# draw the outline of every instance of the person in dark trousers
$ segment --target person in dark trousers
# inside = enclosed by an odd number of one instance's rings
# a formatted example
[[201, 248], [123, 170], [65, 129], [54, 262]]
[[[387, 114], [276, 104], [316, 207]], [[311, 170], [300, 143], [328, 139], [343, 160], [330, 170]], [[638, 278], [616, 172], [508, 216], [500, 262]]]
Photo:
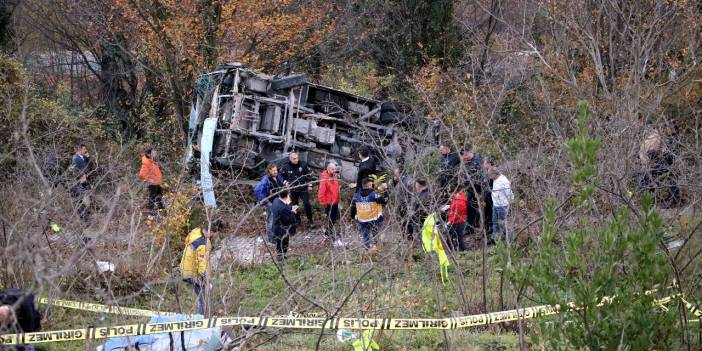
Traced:
[[411, 209], [412, 207], [411, 220], [412, 236], [408, 239], [412, 240], [419, 239], [424, 221], [429, 214], [433, 212], [432, 200], [433, 201], [428, 185], [428, 181], [424, 179], [416, 179], [414, 186], [415, 194], [412, 200]]
[[147, 184], [148, 192], [148, 208], [154, 211], [157, 210], [161, 210], [165, 208], [162, 199], [162, 186], [163, 179], [160, 165], [158, 161], [158, 154], [155, 148], [150, 146], [146, 148], [141, 160], [141, 168], [139, 174], [139, 179]]
[[325, 170], [321, 173], [318, 197], [320, 203], [324, 208], [326, 219], [326, 224], [324, 233], [325, 237], [331, 240], [336, 237], [335, 224], [338, 219], [339, 214], [340, 189], [337, 172], [337, 165], [333, 162], [329, 162]]
[[458, 169], [461, 161], [458, 153], [452, 151], [448, 142], [442, 142], [439, 146], [439, 151], [441, 155], [438, 178], [439, 182], [439, 199], [440, 203], [446, 203], [450, 197], [452, 188], [454, 187], [458, 178]]
[[75, 204], [78, 213], [80, 218], [87, 223], [90, 212], [90, 194], [91, 187], [88, 181], [87, 174], [83, 173], [78, 176], [78, 181], [70, 190], [70, 194]]
[[679, 204], [680, 200], [680, 191], [677, 184], [677, 177], [673, 171], [674, 155], [670, 152], [662, 150], [653, 149], [646, 152], [649, 160], [648, 179], [648, 183], [646, 189], [656, 197], [656, 203], [665, 208], [673, 207]]
[[281, 166], [280, 173], [284, 181], [284, 185], [290, 188], [291, 201], [292, 205], [296, 205], [302, 200], [304, 211], [308, 221], [309, 226], [313, 226], [313, 220], [312, 207], [310, 201], [310, 192], [313, 187], [312, 183], [313, 181], [312, 174], [306, 162], [300, 160], [298, 152], [291, 152], [288, 159]]
[[490, 169], [495, 168], [494, 160], [490, 157], [484, 157], [482, 165], [483, 173], [486, 174], [483, 181], [483, 191], [482, 196], [483, 206], [483, 228], [485, 232], [487, 238], [492, 238], [493, 227], [492, 218], [492, 208], [493, 206], [491, 192], [493, 185], [493, 180], [487, 176], [487, 173]]
[[467, 213], [469, 211], [467, 195], [463, 186], [459, 185], [456, 191], [452, 197], [450, 205], [448, 207], [448, 215], [447, 220], [449, 224], [448, 227], [448, 234], [447, 242], [449, 249], [455, 252], [458, 251], [466, 251], [467, 249], [464, 241]]
[[480, 228], [480, 207], [479, 202], [482, 197], [483, 189], [483, 176], [481, 169], [482, 158], [480, 154], [472, 150], [470, 145], [464, 147], [461, 153], [461, 160], [465, 175], [463, 180], [466, 192], [468, 209], [465, 228], [467, 237], [473, 237], [475, 232]]
[[[14, 288], [0, 290], [0, 335], [22, 333], [36, 332], [41, 330], [41, 316], [35, 305], [34, 299], [34, 295], [26, 290]], [[33, 345], [18, 345], [9, 349], [19, 351], [30, 350], [34, 350]]]
[[283, 185], [284, 181], [283, 177], [278, 173], [278, 167], [272, 163], [267, 165], [265, 174], [253, 189], [260, 205], [265, 208], [268, 208], [275, 199], [277, 193]]
[[87, 173], [88, 169], [89, 158], [89, 154], [86, 145], [82, 144], [76, 148], [76, 151], [72, 158], [71, 167], [73, 171], [75, 176], [79, 176], [80, 174]]
[[411, 240], [413, 239], [412, 216], [411, 215], [413, 211], [412, 206], [413, 199], [415, 195], [415, 187], [416, 179], [408, 175], [401, 175], [400, 170], [396, 169], [394, 172], [393, 182], [394, 192], [394, 198], [397, 204], [397, 217], [400, 221], [401, 227], [406, 238]]
[[361, 191], [363, 186], [363, 180], [378, 172], [376, 160], [370, 155], [369, 149], [364, 147], [360, 149], [358, 155], [359, 155], [360, 163], [358, 168], [357, 179], [356, 183], [355, 192]]
[[266, 234], [270, 235], [272, 228], [271, 218], [269, 209], [272, 203], [276, 198], [277, 194], [283, 185], [284, 180], [278, 172], [278, 168], [275, 164], [271, 163], [266, 166], [266, 173], [253, 189], [260, 206], [266, 209]]
[[387, 203], [386, 199], [374, 191], [373, 186], [373, 180], [367, 176], [362, 182], [363, 186], [361, 190], [355, 193], [351, 205], [351, 216], [358, 221], [364, 248], [370, 251], [375, 251], [378, 231], [383, 221], [383, 205]]
[[493, 205], [492, 208], [492, 219], [493, 225], [492, 240], [487, 244], [495, 244], [497, 241], [502, 240], [508, 243], [513, 239], [510, 236], [510, 232], [507, 227], [507, 219], [511, 204], [514, 200], [514, 195], [511, 188], [511, 184], [505, 175], [501, 173], [498, 169], [494, 167], [488, 170], [488, 177], [493, 180], [493, 185], [491, 193]]
[[192, 230], [185, 239], [185, 246], [180, 264], [180, 269], [183, 280], [191, 285], [196, 296], [196, 313], [204, 315], [206, 311], [205, 289], [207, 281], [207, 277], [209, 253], [208, 250], [212, 248], [211, 239], [216, 237], [227, 228], [221, 220], [215, 220], [210, 224], [206, 223]]
[[270, 214], [272, 226], [268, 239], [272, 243], [276, 244], [276, 258], [277, 262], [283, 262], [286, 258], [286, 254], [288, 250], [290, 236], [294, 235], [296, 231], [297, 219], [296, 210], [297, 212], [297, 206], [290, 207], [291, 198], [288, 190], [280, 190], [278, 196], [273, 202], [270, 207]]

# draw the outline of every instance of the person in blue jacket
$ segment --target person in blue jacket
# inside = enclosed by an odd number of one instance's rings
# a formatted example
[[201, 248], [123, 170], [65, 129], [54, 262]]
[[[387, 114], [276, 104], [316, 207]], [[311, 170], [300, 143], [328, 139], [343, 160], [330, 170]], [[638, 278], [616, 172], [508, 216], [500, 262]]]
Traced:
[[269, 208], [283, 185], [283, 177], [278, 173], [278, 169], [276, 165], [272, 163], [269, 163], [266, 169], [266, 173], [254, 188], [255, 195], [258, 201], [258, 204], [266, 210], [266, 234], [270, 236], [271, 226], [271, 220]]
[[278, 167], [272, 163], [266, 167], [266, 173], [253, 189], [260, 205], [266, 208], [268, 208], [275, 198], [276, 194], [283, 185], [284, 179], [278, 172]]

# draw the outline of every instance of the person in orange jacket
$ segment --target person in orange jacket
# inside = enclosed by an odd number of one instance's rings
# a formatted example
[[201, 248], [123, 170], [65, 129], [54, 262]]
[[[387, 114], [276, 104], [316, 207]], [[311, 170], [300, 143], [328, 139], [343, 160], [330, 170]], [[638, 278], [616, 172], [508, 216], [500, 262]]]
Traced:
[[164, 209], [162, 198], [162, 186], [163, 179], [156, 149], [151, 146], [146, 148], [141, 160], [141, 168], [139, 174], [139, 179], [147, 184], [148, 192], [148, 208], [152, 210]]

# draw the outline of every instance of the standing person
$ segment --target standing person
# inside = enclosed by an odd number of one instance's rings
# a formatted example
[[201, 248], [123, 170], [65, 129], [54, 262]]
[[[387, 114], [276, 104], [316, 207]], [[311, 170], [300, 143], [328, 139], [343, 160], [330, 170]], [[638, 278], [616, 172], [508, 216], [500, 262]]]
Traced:
[[467, 213], [469, 210], [467, 196], [463, 186], [459, 186], [452, 197], [451, 202], [447, 209], [449, 211], [447, 220], [449, 224], [448, 232], [449, 236], [447, 242], [449, 249], [453, 251], [467, 251], [464, 240]]
[[146, 148], [141, 160], [141, 168], [139, 174], [139, 179], [147, 184], [148, 192], [148, 208], [155, 211], [164, 209], [164, 205], [162, 199], [162, 186], [163, 179], [157, 151], [154, 147], [150, 146]]
[[491, 194], [493, 205], [492, 212], [493, 230], [491, 244], [493, 244], [498, 240], [504, 240], [508, 243], [511, 239], [506, 226], [506, 219], [508, 215], [511, 202], [513, 201], [514, 197], [509, 180], [496, 168], [492, 168], [488, 170], [488, 177], [493, 180], [493, 185]]
[[428, 186], [428, 181], [425, 179], [417, 179], [414, 184], [414, 195], [412, 199], [411, 206], [412, 212], [410, 216], [412, 236], [408, 239], [412, 240], [416, 239], [421, 231], [425, 218], [433, 211], [432, 206], [432, 198]]
[[284, 181], [282, 176], [278, 173], [278, 169], [276, 165], [271, 163], [266, 166], [266, 173], [254, 188], [254, 191], [260, 206], [266, 210], [266, 234], [271, 235], [272, 225], [271, 218], [269, 209], [277, 194], [282, 186]]
[[181, 260], [180, 265], [181, 274], [184, 281], [192, 285], [193, 290], [197, 297], [196, 304], [196, 314], [205, 315], [205, 288], [207, 281], [208, 260], [209, 256], [208, 247], [211, 248], [211, 239], [219, 235], [225, 228], [222, 220], [216, 220], [211, 223], [209, 230], [206, 223], [199, 227], [192, 230], [185, 240], [185, 246]]
[[89, 154], [86, 145], [82, 144], [76, 148], [76, 151], [72, 158], [71, 167], [74, 171], [74, 175], [79, 176], [80, 174], [87, 173], [89, 160]]
[[[492, 211], [493, 205], [491, 193], [492, 188], [493, 184], [493, 180], [489, 177], [485, 176], [483, 183], [483, 192], [482, 196], [483, 206], [483, 226], [487, 238], [493, 238], [492, 223]], [[492, 158], [493, 157], [485, 157], [483, 160], [482, 167], [486, 175], [489, 169], [496, 167]]]
[[373, 189], [373, 181], [369, 176], [362, 181], [363, 187], [361, 190], [355, 193], [351, 205], [351, 214], [358, 222], [365, 250], [374, 251], [377, 239], [377, 234], [383, 219], [383, 204], [387, 203], [386, 199], [376, 193]]
[[377, 174], [377, 163], [375, 159], [370, 155], [370, 149], [364, 147], [359, 150], [358, 156], [359, 154], [360, 163], [358, 168], [357, 179], [355, 188], [355, 192], [361, 191], [363, 186], [363, 180], [367, 178], [371, 175]]
[[308, 224], [311, 228], [313, 222], [312, 207], [310, 201], [310, 192], [312, 189], [312, 175], [306, 162], [300, 160], [298, 152], [291, 152], [288, 159], [281, 166], [280, 172], [286, 186], [290, 188], [291, 201], [292, 205], [297, 205], [301, 198], [305, 214], [308, 220]]
[[397, 201], [397, 217], [400, 221], [402, 229], [406, 238], [412, 241], [413, 237], [412, 219], [411, 216], [413, 199], [415, 195], [415, 186], [416, 180], [412, 177], [408, 175], [401, 175], [400, 170], [396, 169], [394, 172], [393, 182], [395, 198]]
[[297, 219], [297, 206], [290, 207], [291, 200], [289, 192], [285, 190], [278, 191], [278, 196], [273, 202], [270, 207], [270, 215], [272, 226], [268, 237], [268, 241], [276, 245], [276, 261], [280, 263], [285, 260], [289, 245], [289, 240], [290, 236], [294, 235], [296, 231]]
[[442, 142], [439, 146], [439, 151], [441, 155], [438, 178], [439, 182], [440, 192], [439, 194], [441, 202], [444, 203], [449, 199], [451, 189], [454, 185], [457, 179], [458, 167], [460, 164], [460, 159], [457, 153], [452, 151], [449, 142]]
[[266, 173], [256, 185], [254, 191], [260, 205], [265, 208], [268, 208], [275, 198], [276, 194], [283, 185], [284, 181], [283, 177], [278, 173], [278, 169], [276, 165], [271, 163], [266, 166]]
[[332, 241], [336, 236], [334, 227], [339, 215], [340, 189], [337, 172], [337, 165], [333, 162], [328, 162], [326, 168], [320, 175], [320, 183], [318, 197], [320, 203], [324, 208], [326, 219], [326, 223], [324, 236]]
[[466, 237], [472, 237], [476, 230], [480, 229], [480, 206], [479, 201], [482, 197], [483, 190], [483, 177], [481, 169], [482, 158], [480, 154], [472, 150], [471, 145], [466, 145], [461, 152], [461, 159], [465, 172], [464, 182], [466, 192], [468, 209], [465, 228], [466, 232]]
[[83, 173], [78, 176], [78, 181], [70, 190], [70, 194], [76, 206], [79, 216], [82, 220], [87, 222], [90, 211], [90, 198], [89, 194], [91, 187], [88, 181], [87, 174]]
[[[0, 290], [0, 335], [22, 333], [36, 332], [41, 330], [41, 316], [36, 307], [34, 301], [34, 295], [24, 289], [11, 288]], [[29, 350], [34, 350], [33, 345], [18, 345], [13, 348], [18, 351]]]

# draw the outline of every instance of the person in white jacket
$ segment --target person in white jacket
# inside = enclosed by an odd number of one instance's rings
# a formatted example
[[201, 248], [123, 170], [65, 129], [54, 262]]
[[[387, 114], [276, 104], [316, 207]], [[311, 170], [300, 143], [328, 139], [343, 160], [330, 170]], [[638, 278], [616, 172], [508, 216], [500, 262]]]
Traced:
[[493, 185], [491, 191], [491, 196], [493, 204], [492, 211], [492, 236], [489, 242], [490, 244], [494, 244], [498, 239], [509, 241], [509, 234], [506, 225], [506, 219], [509, 212], [510, 205], [514, 199], [514, 195], [512, 191], [510, 182], [505, 175], [501, 174], [499, 170], [493, 167], [488, 170], [488, 177], [493, 180]]

